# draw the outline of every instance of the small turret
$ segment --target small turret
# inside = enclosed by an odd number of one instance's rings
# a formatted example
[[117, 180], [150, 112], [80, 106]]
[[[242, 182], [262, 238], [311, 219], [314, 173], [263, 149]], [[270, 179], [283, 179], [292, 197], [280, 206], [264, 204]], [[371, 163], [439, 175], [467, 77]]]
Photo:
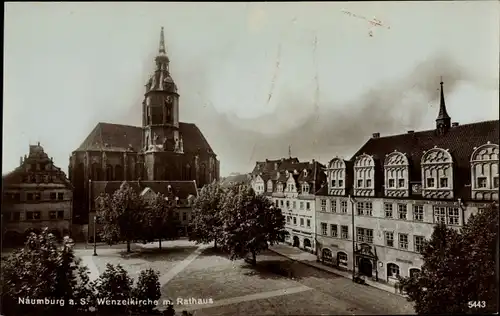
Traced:
[[443, 82], [442, 80], [440, 83], [441, 88], [440, 89], [440, 105], [439, 112], [438, 116], [436, 120], [436, 129], [438, 133], [438, 134], [442, 135], [444, 134], [450, 129], [451, 125], [451, 119], [447, 112], [444, 95]]

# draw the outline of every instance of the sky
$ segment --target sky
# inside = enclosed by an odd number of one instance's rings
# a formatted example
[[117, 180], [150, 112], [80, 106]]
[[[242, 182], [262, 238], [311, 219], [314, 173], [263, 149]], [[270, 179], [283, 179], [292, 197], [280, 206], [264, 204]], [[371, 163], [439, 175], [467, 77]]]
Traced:
[[[154, 57], [158, 52], [160, 28], [164, 27], [171, 72], [180, 92], [180, 121], [196, 123], [220, 160], [221, 177], [233, 172], [250, 172], [257, 161], [287, 157], [290, 149], [293, 156], [305, 161], [313, 159], [325, 163], [337, 156], [348, 159], [375, 133], [390, 135], [434, 128], [439, 104], [439, 81], [443, 79], [447, 108], [452, 120], [462, 124], [499, 118], [499, 3], [495, 1], [403, 2], [376, 2], [219, 3], [105, 3], [5, 3], [4, 54], [3, 146], [2, 175], [18, 166], [20, 157], [28, 153], [29, 144], [40, 143], [58, 166], [67, 171], [70, 156], [99, 121], [140, 126], [144, 86], [154, 67]], [[375, 17], [383, 26], [372, 26], [368, 21]]]

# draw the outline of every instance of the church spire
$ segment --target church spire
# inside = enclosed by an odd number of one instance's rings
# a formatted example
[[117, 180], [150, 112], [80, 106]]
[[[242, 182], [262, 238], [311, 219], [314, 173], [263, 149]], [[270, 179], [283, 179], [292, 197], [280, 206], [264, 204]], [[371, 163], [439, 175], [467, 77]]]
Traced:
[[162, 54], [166, 54], [165, 42], [164, 37], [164, 28], [162, 25], [160, 35], [159, 49], [159, 53]]
[[446, 132], [446, 130], [450, 128], [451, 124], [451, 119], [447, 112], [446, 107], [444, 95], [443, 82], [441, 77], [440, 88], [440, 105], [439, 112], [438, 116], [436, 120], [436, 128], [439, 130]]

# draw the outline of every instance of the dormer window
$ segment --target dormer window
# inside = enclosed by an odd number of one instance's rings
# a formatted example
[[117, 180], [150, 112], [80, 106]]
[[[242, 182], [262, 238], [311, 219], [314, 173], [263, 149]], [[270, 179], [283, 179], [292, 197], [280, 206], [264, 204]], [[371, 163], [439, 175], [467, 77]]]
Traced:
[[489, 142], [475, 149], [471, 157], [471, 174], [472, 196], [473, 200], [498, 200], [499, 176], [498, 165], [499, 167], [499, 146], [496, 144], [492, 144]]
[[267, 183], [267, 192], [272, 192], [273, 186], [273, 184], [271, 180], [270, 179]]
[[424, 187], [422, 189], [422, 195], [424, 198], [443, 199], [448, 199], [453, 198], [454, 194], [453, 189], [453, 160], [448, 150], [436, 147], [425, 152], [424, 153], [421, 160], [422, 178], [422, 183]]
[[283, 192], [283, 183], [282, 185], [281, 183], [277, 185], [277, 192]]
[[441, 178], [440, 181], [440, 188], [448, 188], [448, 178]]
[[393, 179], [389, 179], [388, 182], [389, 186], [388, 184], [389, 188], [394, 188], [395, 184], [395, 180]]
[[342, 159], [338, 158], [333, 158], [328, 165], [326, 172], [327, 178], [330, 185], [328, 192], [333, 195], [345, 195], [344, 179], [346, 178], [346, 167], [345, 163]]
[[394, 151], [393, 153], [387, 154], [384, 163], [384, 177], [385, 189], [384, 191], [386, 196], [400, 197], [404, 197], [409, 196], [409, 186], [408, 188], [409, 180], [409, 164], [406, 155], [398, 151]]
[[309, 184], [304, 183], [303, 185], [302, 183], [302, 193], [305, 194], [309, 193]]
[[308, 175], [308, 174], [307, 170], [304, 170], [303, 173], [304, 173], [304, 177], [307, 177]]
[[374, 186], [373, 186], [375, 175], [375, 162], [373, 157], [366, 154], [361, 154], [363, 155], [357, 157], [354, 163], [354, 182], [356, 186], [354, 190], [354, 195], [359, 196], [374, 196], [375, 194]]

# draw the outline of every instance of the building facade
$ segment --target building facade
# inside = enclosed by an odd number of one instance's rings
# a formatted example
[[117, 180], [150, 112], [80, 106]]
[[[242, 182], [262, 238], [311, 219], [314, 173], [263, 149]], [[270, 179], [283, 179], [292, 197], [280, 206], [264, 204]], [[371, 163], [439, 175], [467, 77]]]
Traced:
[[395, 283], [398, 275], [405, 277], [419, 271], [423, 263], [420, 253], [424, 240], [430, 238], [437, 222], [460, 229], [469, 217], [494, 201], [498, 201], [499, 121], [487, 121], [462, 125], [452, 123], [446, 109], [442, 82], [440, 108], [436, 123], [436, 128], [432, 130], [382, 137], [376, 132], [348, 162], [335, 157], [329, 162], [327, 170], [328, 183], [318, 192], [316, 199], [316, 223], [318, 247], [318, 259], [325, 263], [352, 271], [354, 262], [356, 272], [382, 282]]
[[257, 162], [252, 174], [252, 178], [251, 185], [257, 194], [263, 194], [267, 196], [282, 210], [282, 214], [286, 217], [286, 230], [290, 233], [287, 237], [286, 241], [294, 246], [312, 252], [316, 252], [315, 231], [315, 193], [326, 181], [325, 166], [314, 160], [310, 162], [301, 162], [296, 158], [291, 158], [276, 160], [267, 160], [264, 162]]
[[84, 224], [88, 223], [89, 205], [89, 181], [135, 181], [139, 180], [150, 181], [196, 181], [198, 188], [219, 178], [219, 161], [204, 136], [195, 124], [181, 122], [179, 115], [180, 96], [169, 69], [170, 61], [166, 53], [163, 29], [161, 29], [159, 54], [155, 59], [156, 69], [147, 82], [142, 107], [142, 127], [104, 123], [99, 123], [78, 148], [71, 154], [69, 166], [69, 177], [75, 189], [74, 196], [75, 223]]
[[[126, 181], [137, 193], [142, 198], [146, 201], [151, 200], [156, 198], [157, 194], [161, 194], [175, 205], [174, 211], [174, 215], [179, 221], [179, 236], [183, 237], [188, 235], [189, 231], [189, 224], [191, 220], [192, 207], [195, 200], [198, 195], [198, 191], [195, 181]], [[94, 227], [95, 223], [93, 219], [96, 214], [96, 198], [103, 194], [113, 195], [125, 181], [91, 181], [90, 185], [91, 189], [91, 195], [90, 199], [92, 204], [90, 215], [88, 240], [93, 240]], [[96, 227], [97, 231], [100, 228]]]
[[72, 208], [72, 186], [63, 171], [54, 165], [53, 161], [44, 151], [43, 147], [39, 145], [30, 145], [28, 156], [21, 157], [19, 166], [13, 171], [3, 176], [2, 183], [3, 190], [2, 195], [2, 229], [4, 246], [16, 246], [22, 244], [27, 234], [33, 231], [38, 233], [45, 227], [58, 238], [69, 235], [71, 230]]

